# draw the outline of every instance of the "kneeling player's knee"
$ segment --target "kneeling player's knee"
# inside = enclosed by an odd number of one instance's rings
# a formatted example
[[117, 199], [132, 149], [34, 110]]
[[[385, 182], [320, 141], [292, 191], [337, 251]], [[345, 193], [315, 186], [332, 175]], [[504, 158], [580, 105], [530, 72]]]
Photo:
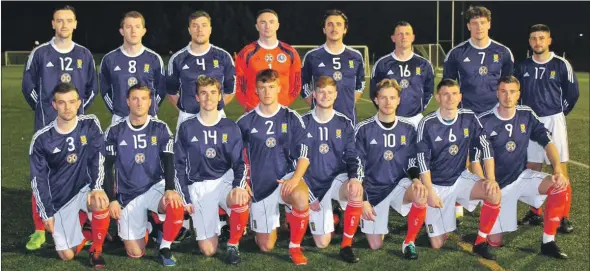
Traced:
[[320, 238], [314, 238], [315, 243], [317, 248], [323, 249], [328, 247], [330, 243], [331, 239], [329, 235], [327, 237], [323, 236]]
[[200, 248], [200, 249], [204, 256], [210, 257], [214, 255], [215, 255], [216, 251], [216, 249], [212, 247], [208, 247], [204, 248]]
[[70, 250], [66, 250], [58, 252], [59, 257], [64, 261], [69, 261], [74, 259], [75, 255], [74, 251]]
[[128, 257], [133, 258], [141, 258], [143, 256], [144, 252], [144, 250], [138, 247], [134, 247], [136, 248], [131, 248], [126, 250], [127, 252]]
[[500, 192], [488, 196], [486, 200], [491, 203], [494, 204], [499, 204], [501, 201], [501, 194]]
[[383, 245], [383, 241], [381, 240], [375, 239], [377, 240], [369, 240], [369, 246], [372, 250], [376, 250], [380, 249]]
[[500, 247], [502, 244], [502, 237], [503, 237], [501, 233], [497, 234], [491, 234], [487, 236], [488, 243], [493, 247]]
[[444, 239], [438, 238], [431, 238], [430, 240], [431, 248], [435, 249], [439, 249], [443, 247], [444, 243]]
[[273, 251], [274, 245], [270, 244], [258, 244], [259, 248], [260, 248], [261, 252], [270, 252], [272, 249]]
[[306, 192], [298, 191], [294, 191], [291, 195], [291, 199], [293, 207], [296, 209], [301, 210], [306, 209], [309, 205], [308, 200], [309, 202], [309, 194]]

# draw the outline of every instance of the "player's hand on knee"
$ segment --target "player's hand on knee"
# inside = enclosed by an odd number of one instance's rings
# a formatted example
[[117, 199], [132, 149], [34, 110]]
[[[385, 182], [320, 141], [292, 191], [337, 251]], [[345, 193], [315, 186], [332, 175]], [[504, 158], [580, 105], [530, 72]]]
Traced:
[[559, 173], [554, 173], [552, 176], [553, 187], [558, 190], [566, 189], [567, 185], [569, 185], [569, 181], [563, 174]]
[[443, 208], [443, 204], [442, 201], [438, 195], [433, 191], [429, 191], [428, 194], [428, 198], [427, 202], [430, 207], [435, 208]]
[[290, 195], [295, 188], [298, 184], [300, 180], [292, 178], [291, 179], [285, 180], [278, 180], [276, 181], [280, 184], [283, 184], [281, 191], [281, 196], [284, 198]]
[[247, 190], [240, 187], [235, 187], [237, 188], [233, 188], [231, 192], [231, 196], [230, 196], [236, 205], [244, 205], [248, 203], [250, 198], [249, 199], [249, 194]]
[[113, 201], [109, 204], [109, 213], [112, 218], [117, 220], [120, 218], [121, 212], [121, 207], [117, 200]]
[[185, 211], [189, 213], [189, 214], [193, 214], [194, 212], [193, 206], [192, 204], [188, 204], [184, 206]]
[[371, 205], [368, 201], [364, 201], [363, 204], [363, 209], [362, 218], [366, 220], [373, 221], [377, 220], [376, 219], [376, 214], [373, 207]]
[[93, 211], [100, 210], [104, 210], [108, 208], [109, 206], [109, 200], [104, 190], [93, 190], [88, 194], [87, 201], [94, 208]]
[[165, 207], [168, 203], [173, 208], [179, 208], [183, 206], [183, 203], [181, 199], [179, 194], [176, 191], [172, 190], [166, 190], [164, 195], [163, 197], [164, 205]]
[[354, 178], [348, 181], [347, 185], [349, 200], [354, 198], [358, 198], [362, 196], [362, 192], [363, 188], [361, 183], [358, 179]]
[[500, 189], [497, 182], [495, 181], [486, 179], [486, 180], [483, 181], [483, 185], [486, 193], [486, 196], [491, 196], [500, 193]]
[[316, 199], [314, 202], [310, 203], [310, 205], [309, 205], [311, 210], [317, 212], [319, 212], [321, 210], [321, 206], [319, 200]]
[[418, 199], [423, 199], [427, 197], [428, 193], [426, 188], [419, 179], [414, 179], [412, 185], [413, 197], [414, 195], [414, 201]]
[[49, 219], [43, 221], [44, 226], [47, 232], [52, 233], [54, 232], [54, 217], [50, 217]]

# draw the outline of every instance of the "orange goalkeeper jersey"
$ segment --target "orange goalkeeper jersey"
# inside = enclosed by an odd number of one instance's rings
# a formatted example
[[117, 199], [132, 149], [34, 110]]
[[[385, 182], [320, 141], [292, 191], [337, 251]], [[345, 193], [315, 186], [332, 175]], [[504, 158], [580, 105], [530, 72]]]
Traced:
[[289, 106], [293, 103], [300, 93], [301, 89], [301, 60], [296, 50], [288, 44], [278, 41], [276, 46], [271, 48], [261, 45], [257, 40], [243, 48], [238, 55], [236, 61], [236, 97], [239, 103], [248, 111], [258, 105], [259, 100], [255, 92], [255, 81], [257, 72], [261, 70], [270, 68], [278, 72], [281, 88], [278, 99], [279, 103], [285, 106]]

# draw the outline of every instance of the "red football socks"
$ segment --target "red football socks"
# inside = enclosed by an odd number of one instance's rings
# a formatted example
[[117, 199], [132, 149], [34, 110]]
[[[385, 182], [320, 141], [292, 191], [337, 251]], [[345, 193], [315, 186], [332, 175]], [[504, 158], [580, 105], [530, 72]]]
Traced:
[[545, 210], [543, 230], [545, 234], [554, 236], [557, 232], [558, 226], [559, 228], [561, 218], [564, 213], [565, 208], [567, 200], [567, 190], [557, 191], [554, 187], [550, 187], [547, 191], [547, 198]]
[[347, 246], [352, 246], [352, 241], [354, 236], [356, 232], [360, 221], [360, 217], [362, 213], [362, 201], [355, 201], [349, 200], [344, 213], [343, 230], [343, 234], [341, 246], [343, 248]]
[[412, 206], [408, 215], [407, 222], [408, 230], [404, 244], [409, 244], [410, 242], [414, 242], [425, 220], [426, 212], [426, 208], [427, 204], [412, 203]]
[[500, 210], [500, 203], [494, 204], [484, 201], [481, 209], [479, 229], [478, 235], [474, 245], [477, 245], [486, 241], [487, 237], [498, 217]]
[[104, 243], [104, 239], [106, 236], [109, 227], [110, 219], [109, 213], [108, 209], [105, 210], [92, 212], [92, 219], [91, 223], [92, 235], [92, 240], [93, 242], [89, 252], [94, 252], [100, 254], [102, 251], [102, 247]]
[[305, 210], [301, 211], [294, 209], [292, 209], [290, 221], [289, 220], [290, 226], [290, 240], [292, 245], [299, 246], [302, 241], [307, 229], [309, 221], [309, 207]]
[[249, 217], [249, 207], [248, 203], [243, 205], [231, 205], [231, 212], [229, 220], [230, 233], [230, 237], [228, 241], [228, 245], [232, 245], [235, 246], [239, 245], [240, 240], [244, 233], [244, 230], [247, 225]]
[[32, 215], [35, 228], [36, 231], [45, 231], [45, 229], [44, 225], [37, 208], [36, 200], [33, 194], [32, 195], [32, 205], [31, 203], [32, 209]]
[[568, 185], [567, 188], [566, 193], [566, 197], [565, 204], [563, 212], [563, 217], [565, 217], [569, 219], [571, 205], [572, 199], [572, 189], [571, 185]]
[[182, 227], [183, 223], [184, 215], [184, 207], [178, 207], [174, 208], [168, 203], [165, 210], [166, 214], [166, 218], [163, 224], [163, 234], [162, 238], [164, 242], [165, 241], [172, 243], [178, 235], [179, 232]]

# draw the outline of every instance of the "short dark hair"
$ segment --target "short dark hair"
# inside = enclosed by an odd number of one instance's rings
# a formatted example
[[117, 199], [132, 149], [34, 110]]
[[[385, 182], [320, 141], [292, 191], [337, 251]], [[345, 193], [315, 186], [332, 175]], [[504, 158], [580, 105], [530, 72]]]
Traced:
[[268, 83], [278, 81], [279, 81], [280, 84], [279, 77], [279, 75], [277, 71], [272, 69], [266, 69], [259, 71], [256, 75], [256, 84], [257, 82]]
[[211, 86], [209, 85], [214, 85], [217, 89], [219, 92], [221, 89], [221, 84], [218, 80], [213, 77], [208, 76], [204, 75], [202, 75], [197, 78], [197, 94], [198, 96], [198, 91], [200, 87]]
[[264, 13], [269, 13], [274, 14], [277, 18], [278, 20], [278, 16], [277, 12], [271, 9], [263, 9], [258, 11], [256, 17], [256, 22], [258, 18], [258, 17]]
[[550, 29], [547, 25], [541, 24], [535, 24], [529, 28], [529, 35], [534, 32], [546, 32], [550, 34]]
[[460, 86], [459, 83], [455, 80], [447, 78], [445, 78], [440, 81], [437, 86], [436, 91], [438, 93], [442, 87], [458, 87], [460, 90]]
[[491, 11], [488, 9], [482, 6], [470, 6], [468, 10], [466, 12], [466, 18], [468, 22], [472, 19], [478, 18], [481, 17], [488, 19], [489, 22], [491, 22]]
[[510, 75], [511, 76], [505, 76], [501, 77], [498, 81], [498, 86], [503, 83], [505, 84], [509, 84], [514, 83], [518, 86], [518, 90], [520, 90], [520, 83], [518, 79], [514, 76]]
[[211, 23], [211, 17], [207, 12], [202, 10], [198, 10], [190, 14], [188, 18], [188, 21], [189, 27], [192, 21], [201, 17], [206, 17]]
[[130, 11], [126, 13], [125, 14], [121, 20], [120, 25], [121, 28], [123, 28], [125, 19], [128, 18], [137, 18], [141, 19], [142, 24], [145, 28], [145, 19], [143, 15], [140, 12], [136, 11]]
[[398, 96], [401, 94], [402, 89], [398, 82], [394, 79], [385, 78], [378, 83], [376, 84], [375, 97], [377, 97], [380, 91], [381, 90], [385, 88], [393, 88], [397, 90]]
[[[146, 85], [141, 83], [136, 83], [138, 84], [133, 85], [128, 89], [127, 94], [127, 98], [129, 98], [131, 93], [135, 90], [142, 90], [151, 92], [150, 88]], [[151, 100], [151, 96], [150, 94], [150, 98]]]
[[[68, 93], [72, 91], [74, 91], [78, 94], [78, 90], [74, 84], [66, 82], [61, 82], [54, 87], [53, 92], [53, 99], [55, 102], [55, 98], [56, 94], [63, 94]], [[79, 94], [78, 97], [79, 99]]]
[[65, 10], [69, 10], [73, 13], [75, 18], [76, 18], [76, 14], [75, 9], [74, 7], [69, 5], [64, 5], [66, 6], [56, 8], [53, 13], [53, 16], [55, 16], [55, 13], [59, 11]]
[[395, 31], [398, 27], [407, 26], [411, 27], [413, 28], [410, 23], [409, 23], [406, 21], [401, 21], [397, 22], [394, 26], [393, 33], [395, 33]]
[[329, 16], [339, 16], [343, 18], [344, 22], [345, 28], [348, 28], [348, 19], [346, 15], [341, 10], [335, 9], [330, 9], [332, 10], [327, 10], [324, 15], [324, 17], [322, 23], [322, 27], [325, 27], [325, 24]]

